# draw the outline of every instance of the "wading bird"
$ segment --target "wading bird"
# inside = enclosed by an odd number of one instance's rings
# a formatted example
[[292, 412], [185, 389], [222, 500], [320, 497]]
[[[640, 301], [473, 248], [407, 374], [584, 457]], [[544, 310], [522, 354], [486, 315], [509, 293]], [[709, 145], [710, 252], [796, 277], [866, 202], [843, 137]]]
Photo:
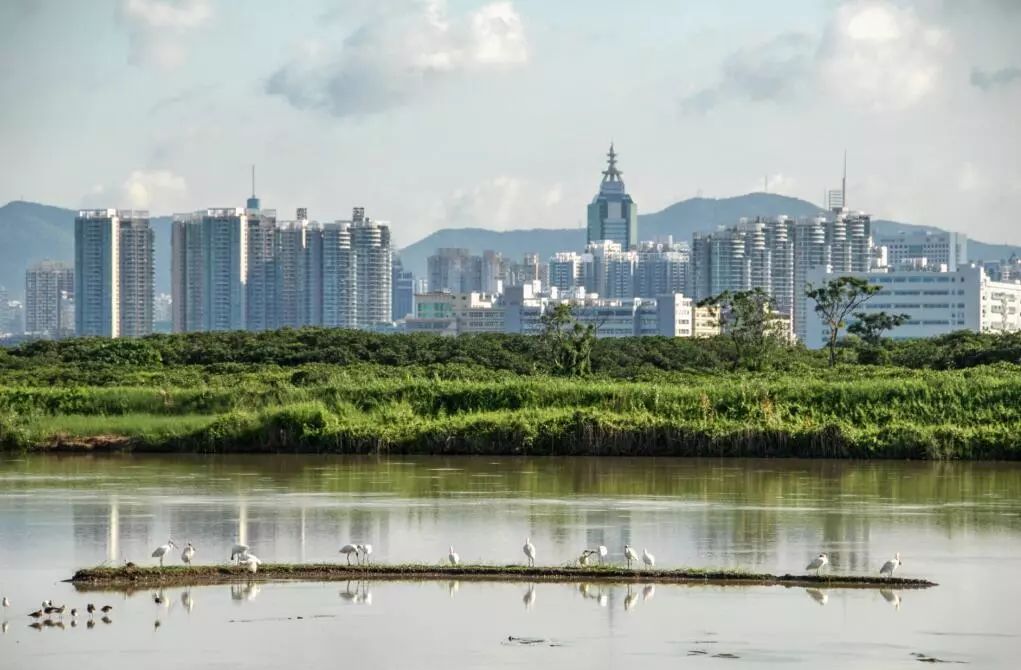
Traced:
[[450, 546], [448, 556], [448, 560], [451, 566], [457, 566], [460, 560], [458, 555], [455, 551], [453, 546]]
[[885, 575], [891, 579], [894, 573], [902, 564], [900, 557], [900, 553], [898, 551], [893, 559], [889, 560], [883, 564], [880, 570], [880, 575]]
[[107, 614], [113, 610], [113, 606], [109, 605], [105, 605], [101, 608], [101, 611], [105, 614]]
[[815, 570], [818, 576], [822, 568], [826, 566], [829, 562], [828, 556], [825, 552], [820, 554], [806, 566], [806, 570]]
[[598, 550], [599, 560], [601, 565], [603, 563], [608, 554], [608, 548], [604, 545], [599, 545]]
[[177, 546], [172, 540], [168, 539], [167, 543], [156, 548], [152, 553], [152, 557], [159, 559], [160, 567], [163, 568], [164, 558], [172, 549], [178, 548]]
[[649, 553], [647, 549], [643, 548], [643, 553], [642, 560], [646, 567], [651, 569], [655, 564], [655, 558], [653, 554]]
[[259, 559], [253, 554], [249, 554], [246, 559], [243, 563], [247, 569], [249, 573], [253, 574], [257, 574], [258, 566], [263, 562]]
[[30, 613], [29, 614], [30, 617], [37, 619], [43, 616], [44, 612], [40, 609]]
[[78, 616], [78, 612], [77, 608], [72, 608], [70, 612], [70, 617], [74, 618]]
[[526, 556], [529, 566], [534, 566], [536, 553], [535, 546], [530, 542], [530, 538], [526, 538], [526, 541], [523, 547], [523, 551]]
[[247, 554], [249, 550], [249, 546], [247, 545], [238, 543], [233, 545], [231, 551], [230, 560], [234, 562], [235, 558], [239, 564]]
[[2, 607], [4, 608], [8, 608], [10, 607], [10, 603], [9, 599], [5, 596], [2, 599]]
[[582, 551], [582, 552], [578, 560], [579, 564], [583, 567], [587, 567], [589, 565], [590, 557], [598, 553], [598, 550], [592, 550], [586, 549]]
[[630, 547], [630, 545], [625, 544], [624, 549], [624, 553], [627, 563], [628, 568], [630, 568], [632, 561], [637, 561], [638, 557], [634, 549]]
[[91, 618], [96, 609], [94, 604], [90, 603], [88, 603], [86, 609]]
[[355, 554], [356, 559], [360, 559], [359, 550], [359, 546], [354, 544], [346, 544], [339, 549], [339, 553], [345, 554], [347, 559], [347, 564], [350, 565], [350, 559], [352, 554]]
[[184, 549], [181, 555], [181, 559], [183, 563], [190, 565], [193, 558], [195, 554], [195, 550], [194, 546], [189, 542]]
[[366, 564], [369, 563], [369, 558], [373, 551], [372, 544], [359, 544], [358, 547], [361, 558]]

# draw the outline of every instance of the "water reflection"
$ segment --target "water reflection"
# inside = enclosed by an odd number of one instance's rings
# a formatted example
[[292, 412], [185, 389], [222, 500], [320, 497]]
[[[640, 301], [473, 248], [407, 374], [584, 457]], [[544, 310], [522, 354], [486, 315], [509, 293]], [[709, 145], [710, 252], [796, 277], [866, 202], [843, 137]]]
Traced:
[[456, 580], [452, 580], [447, 583], [448, 594], [451, 599], [454, 599], [455, 595], [456, 595], [460, 588], [460, 582]]
[[535, 585], [531, 583], [523, 596], [522, 601], [526, 610], [531, 610], [534, 606], [537, 597]]
[[886, 602], [891, 604], [896, 610], [899, 610], [902, 602], [902, 598], [900, 594], [894, 591], [887, 589], [879, 589], [880, 594]]
[[180, 599], [183, 606], [190, 615], [194, 607], [194, 600], [190, 589], [185, 589], [181, 594]]
[[369, 582], [364, 580], [355, 583], [352, 587], [352, 582], [348, 581], [344, 589], [339, 592], [340, 599], [352, 604], [372, 605], [372, 595], [369, 586]]
[[653, 598], [655, 591], [655, 585], [649, 584], [643, 588], [642, 593], [642, 598], [643, 602], [647, 601]]
[[234, 583], [230, 585], [230, 592], [231, 600], [239, 603], [253, 601], [261, 591], [260, 585], [252, 581], [243, 583]]
[[625, 611], [631, 611], [638, 605], [639, 594], [637, 591], [633, 591], [633, 587], [629, 584], [627, 587], [626, 594], [624, 600], [624, 607]]
[[828, 602], [829, 596], [826, 591], [814, 588], [805, 588], [805, 593], [810, 596], [813, 600], [821, 606], [825, 606]]

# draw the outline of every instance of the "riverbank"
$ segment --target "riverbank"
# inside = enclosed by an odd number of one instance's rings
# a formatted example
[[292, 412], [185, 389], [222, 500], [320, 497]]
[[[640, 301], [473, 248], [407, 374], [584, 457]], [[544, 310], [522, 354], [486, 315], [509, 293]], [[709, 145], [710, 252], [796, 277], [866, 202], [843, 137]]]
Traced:
[[[1021, 366], [1001, 361], [1017, 359], [1013, 339], [966, 335], [897, 346], [903, 366], [846, 364], [826, 368], [817, 352], [787, 347], [756, 370], [734, 369], [725, 359], [726, 341], [643, 338], [597, 341], [591, 375], [581, 378], [552, 375], [539, 338], [520, 336], [435, 337], [429, 336], [385, 336], [341, 330], [307, 329], [296, 331], [199, 334], [120, 340], [86, 339], [31, 343], [0, 354], [0, 449], [12, 451], [214, 453], [330, 453], [345, 454], [687, 456], [1005, 460], [1021, 460]], [[921, 359], [935, 366], [960, 369], [919, 369]]]
[[592, 582], [615, 583], [709, 584], [723, 586], [773, 585], [836, 588], [878, 588], [917, 589], [937, 586], [928, 580], [892, 577], [841, 575], [776, 575], [730, 570], [700, 569], [628, 569], [617, 566], [574, 566], [464, 565], [460, 566], [413, 564], [395, 565], [297, 564], [262, 564], [256, 574], [249, 573], [244, 567], [226, 565], [143, 567], [129, 564], [123, 567], [100, 567], [78, 570], [69, 581], [80, 591], [129, 589], [226, 584], [241, 580], [248, 581], [364, 581], [441, 580], [535, 582]]

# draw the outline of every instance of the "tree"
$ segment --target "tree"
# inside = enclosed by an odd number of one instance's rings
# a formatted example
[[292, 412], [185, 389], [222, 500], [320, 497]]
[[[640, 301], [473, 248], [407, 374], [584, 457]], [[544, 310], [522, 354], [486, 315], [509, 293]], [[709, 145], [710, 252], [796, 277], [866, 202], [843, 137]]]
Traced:
[[888, 314], [884, 312], [869, 314], [862, 312], [858, 312], [854, 316], [859, 319], [848, 327], [848, 332], [857, 335], [869, 345], [874, 347], [879, 345], [884, 332], [891, 330], [905, 323], [911, 317], [906, 314]]
[[574, 376], [581, 376], [589, 374], [591, 370], [591, 361], [595, 338], [595, 327], [591, 324], [583, 325], [574, 318], [572, 305], [565, 303], [559, 303], [542, 315], [540, 322], [543, 328], [541, 337], [545, 348], [549, 355], [552, 368], [558, 372]]
[[771, 297], [761, 289], [757, 288], [753, 290], [736, 292], [726, 291], [714, 297], [701, 301], [697, 306], [711, 308], [719, 323], [721, 333], [732, 345], [734, 353], [731, 363], [734, 369], [742, 365], [751, 368], [758, 367], [769, 352], [773, 351], [784, 340], [781, 324], [781, 316], [775, 311]]
[[826, 346], [829, 350], [829, 366], [834, 367], [836, 360], [836, 349], [840, 332], [846, 326], [845, 319], [881, 290], [881, 286], [869, 284], [867, 280], [849, 276], [843, 276], [832, 280], [820, 287], [813, 287], [810, 283], [806, 289], [806, 296], [815, 301], [815, 310], [828, 330]]

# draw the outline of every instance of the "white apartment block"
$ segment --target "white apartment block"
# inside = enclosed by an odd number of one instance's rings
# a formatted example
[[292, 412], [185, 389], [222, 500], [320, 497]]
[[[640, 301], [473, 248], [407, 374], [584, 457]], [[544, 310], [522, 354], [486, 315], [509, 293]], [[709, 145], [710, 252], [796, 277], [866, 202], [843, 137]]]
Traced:
[[175, 215], [172, 230], [172, 289], [174, 332], [188, 332], [240, 330], [245, 328], [248, 272], [248, 225], [246, 211], [240, 208], [213, 208], [193, 213]]
[[[953, 272], [941, 268], [901, 269], [893, 268], [886, 271], [834, 273], [819, 268], [810, 273], [809, 280], [815, 285], [821, 285], [831, 279], [847, 275], [862, 278], [883, 288], [859, 310], [865, 313], [907, 314], [909, 319], [905, 324], [887, 333], [887, 337], [895, 339], [928, 338], [962, 330], [977, 332], [1010, 332], [1021, 330], [1021, 281], [998, 282], [990, 280], [981, 267], [966, 264]], [[825, 345], [827, 329], [814, 310], [814, 303], [809, 299], [806, 345], [810, 348], [819, 348]]]
[[154, 233], [150, 225], [148, 212], [122, 210], [118, 212], [119, 218], [119, 313], [121, 337], [139, 337], [151, 334], [154, 328], [155, 280], [154, 255], [155, 244]]
[[364, 215], [364, 209], [356, 206], [350, 226], [351, 242], [356, 261], [356, 272], [357, 294], [356, 317], [357, 327], [369, 329], [379, 324], [391, 322], [392, 276], [392, 255], [390, 230], [388, 224], [370, 219]]
[[951, 232], [932, 232], [921, 230], [877, 237], [876, 246], [885, 248], [886, 263], [891, 266], [898, 266], [910, 260], [925, 259], [932, 265], [945, 265], [952, 272], [967, 264], [967, 236], [961, 233]]
[[42, 261], [30, 267], [26, 272], [25, 303], [25, 320], [24, 331], [26, 335], [35, 337], [58, 338], [73, 335], [75, 330], [74, 299], [74, 270], [69, 264], [58, 261]]

